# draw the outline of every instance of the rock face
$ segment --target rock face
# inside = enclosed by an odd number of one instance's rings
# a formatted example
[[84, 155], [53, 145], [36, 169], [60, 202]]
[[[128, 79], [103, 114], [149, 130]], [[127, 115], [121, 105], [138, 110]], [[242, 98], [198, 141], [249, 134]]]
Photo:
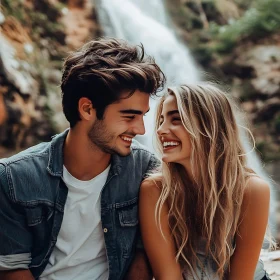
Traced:
[[4, 101], [5, 88], [2, 86], [1, 85], [0, 92], [0, 126], [4, 126], [3, 125], [6, 121], [7, 120], [7, 116], [6, 107]]
[[236, 64], [242, 68], [251, 68], [252, 76], [251, 83], [255, 91], [267, 96], [271, 96], [279, 94], [280, 90], [280, 46], [274, 45], [258, 45], [251, 48], [240, 54], [240, 55], [237, 59]]
[[78, 0], [68, 0], [68, 7], [64, 11], [61, 21], [65, 27], [66, 39], [65, 38], [66, 43], [70, 48], [77, 49], [87, 41], [92, 39], [93, 35], [97, 36], [99, 32], [99, 28], [96, 22], [96, 16], [94, 7], [92, 1]]
[[[38, 76], [33, 65], [31, 65], [28, 60], [25, 60], [27, 55], [32, 55], [32, 50], [31, 39], [15, 18], [8, 18], [2, 23], [3, 31], [0, 36], [1, 42], [0, 56], [1, 60], [0, 68], [1, 72], [1, 100], [0, 102], [2, 119], [1, 124], [1, 145], [8, 148], [14, 148], [17, 150], [24, 146], [32, 144], [34, 142], [27, 136], [30, 132], [30, 130], [34, 130], [34, 137], [39, 137], [53, 133], [51, 126], [47, 127], [42, 131], [43, 127], [46, 123], [44, 112], [44, 104], [40, 106], [39, 101], [40, 99], [39, 84], [37, 80]], [[7, 31], [11, 30], [6, 24], [10, 27], [14, 27], [12, 33]], [[22, 35], [18, 38], [16, 37], [17, 33]], [[17, 38], [17, 42], [13, 45], [13, 41]]]
[[221, 69], [223, 70], [225, 75], [231, 78], [232, 86], [235, 91], [236, 96], [240, 99], [242, 108], [246, 113], [249, 120], [255, 127], [253, 131], [257, 143], [257, 147], [265, 160], [276, 160], [280, 158], [280, 44], [277, 43], [273, 37], [265, 43], [263, 42], [256, 44], [247, 44], [237, 47], [233, 54], [228, 58], [226, 63], [221, 65]]
[[59, 84], [60, 84], [62, 63], [68, 52], [79, 47], [89, 40], [99, 35], [99, 31], [92, 1], [83, 0], [77, 1], [38, 0], [32, 1], [26, 1], [17, 2], [11, 1], [5, 1], [6, 5], [0, 15], [0, 38], [1, 42], [0, 55], [0, 157], [10, 153], [6, 150], [16, 151], [32, 145], [40, 141], [49, 140], [52, 135], [68, 126], [62, 111]]

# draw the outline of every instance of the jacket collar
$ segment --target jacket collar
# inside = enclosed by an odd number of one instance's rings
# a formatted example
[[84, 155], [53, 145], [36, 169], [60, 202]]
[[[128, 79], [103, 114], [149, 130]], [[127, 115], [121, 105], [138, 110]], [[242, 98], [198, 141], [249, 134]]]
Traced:
[[66, 129], [65, 131], [52, 137], [52, 140], [50, 145], [49, 156], [49, 160], [47, 169], [50, 174], [54, 176], [62, 176], [63, 172], [63, 148], [66, 137], [70, 129]]

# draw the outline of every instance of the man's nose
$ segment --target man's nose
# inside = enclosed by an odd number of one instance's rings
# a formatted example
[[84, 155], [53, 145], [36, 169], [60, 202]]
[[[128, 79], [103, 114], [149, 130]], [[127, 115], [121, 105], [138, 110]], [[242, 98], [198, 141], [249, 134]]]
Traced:
[[143, 119], [141, 120], [139, 120], [136, 125], [135, 124], [134, 130], [133, 130], [136, 135], [144, 135], [145, 133], [145, 127]]

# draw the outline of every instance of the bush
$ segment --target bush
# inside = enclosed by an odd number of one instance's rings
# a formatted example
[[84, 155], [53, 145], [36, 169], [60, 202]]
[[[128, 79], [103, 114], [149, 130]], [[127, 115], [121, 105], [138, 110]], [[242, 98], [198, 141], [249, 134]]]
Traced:
[[259, 38], [263, 37], [280, 30], [280, 0], [256, 0], [252, 5], [250, 9], [245, 12], [244, 16], [228, 25], [222, 26], [220, 27], [216, 24], [212, 24], [211, 29], [217, 41], [215, 48], [216, 52], [227, 52], [231, 50], [236, 44], [240, 40], [249, 38], [252, 39]]

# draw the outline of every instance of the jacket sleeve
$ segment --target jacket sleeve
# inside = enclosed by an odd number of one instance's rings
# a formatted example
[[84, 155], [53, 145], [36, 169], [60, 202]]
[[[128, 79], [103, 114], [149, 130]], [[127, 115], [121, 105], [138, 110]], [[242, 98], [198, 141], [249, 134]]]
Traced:
[[10, 194], [12, 186], [8, 182], [6, 167], [0, 163], [0, 271], [6, 270], [23, 269], [28, 269], [29, 265], [31, 262], [31, 257], [32, 235], [28, 228], [26, 221], [25, 214], [21, 206], [15, 204], [12, 200]]
[[154, 172], [159, 170], [160, 165], [160, 161], [153, 153], [150, 158], [148, 166], [146, 171], [144, 177], [145, 178], [149, 176], [149, 174], [154, 173]]

